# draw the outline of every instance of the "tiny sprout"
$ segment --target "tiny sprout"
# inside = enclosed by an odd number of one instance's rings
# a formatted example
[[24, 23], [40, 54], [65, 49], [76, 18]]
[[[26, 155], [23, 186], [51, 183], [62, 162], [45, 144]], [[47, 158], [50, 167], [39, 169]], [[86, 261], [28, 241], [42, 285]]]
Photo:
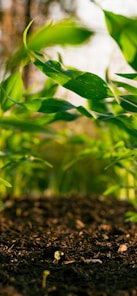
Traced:
[[43, 273], [42, 286], [44, 289], [46, 286], [46, 282], [47, 278], [50, 273], [50, 271], [48, 270], [44, 270]]
[[55, 251], [54, 254], [54, 258], [55, 258], [54, 262], [57, 263], [62, 259], [62, 256], [64, 256], [64, 252], [60, 251]]

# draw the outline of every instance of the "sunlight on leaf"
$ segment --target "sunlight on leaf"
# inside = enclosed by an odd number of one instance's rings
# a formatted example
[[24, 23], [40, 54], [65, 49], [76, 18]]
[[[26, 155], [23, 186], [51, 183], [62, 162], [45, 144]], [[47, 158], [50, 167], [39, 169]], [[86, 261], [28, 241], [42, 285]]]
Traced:
[[34, 20], [30, 21], [30, 22], [26, 28], [25, 29], [23, 35], [23, 43], [26, 49], [28, 49], [27, 42], [27, 35], [30, 28]]
[[7, 111], [14, 103], [10, 100], [9, 101], [9, 97], [16, 101], [20, 101], [22, 99], [23, 91], [23, 85], [22, 78], [20, 72], [15, 72], [15, 73], [10, 75], [6, 80], [2, 82], [1, 87], [1, 93], [4, 95], [0, 97], [1, 103], [1, 107], [3, 111]]
[[24, 106], [29, 110], [35, 112], [39, 110], [41, 106], [42, 103], [40, 99], [34, 99], [36, 100], [27, 101], [22, 105]]
[[79, 23], [70, 19], [65, 19], [55, 24], [50, 23], [50, 24], [44, 26], [38, 30], [37, 30], [35, 34], [34, 32], [28, 43], [28, 47], [33, 50], [38, 50], [38, 51], [47, 46], [58, 45], [56, 44], [64, 45], [68, 45], [66, 44], [72, 45], [76, 45], [81, 43], [85, 41], [91, 36], [94, 35], [92, 31], [87, 29], [84, 27]]
[[54, 24], [51, 22], [45, 25], [30, 33], [26, 42], [26, 39], [29, 27], [30, 27], [33, 21], [29, 23], [28, 27], [25, 29], [23, 37], [23, 43], [24, 43], [11, 59], [9, 62], [10, 67], [13, 68], [22, 61], [23, 61], [27, 64], [29, 60], [28, 57], [28, 53], [31, 53], [33, 55], [37, 55], [41, 56], [41, 52], [40, 51], [45, 48], [50, 46], [63, 45], [69, 45], [73, 46], [78, 45], [88, 40], [94, 33], [92, 30], [86, 28], [79, 22], [75, 20], [68, 19], [64, 19]]
[[137, 70], [137, 18], [132, 19], [122, 15], [112, 13], [112, 12], [104, 10], [104, 14], [108, 30], [110, 34], [114, 39], [117, 43], [121, 49], [124, 56], [128, 63], [136, 70]]

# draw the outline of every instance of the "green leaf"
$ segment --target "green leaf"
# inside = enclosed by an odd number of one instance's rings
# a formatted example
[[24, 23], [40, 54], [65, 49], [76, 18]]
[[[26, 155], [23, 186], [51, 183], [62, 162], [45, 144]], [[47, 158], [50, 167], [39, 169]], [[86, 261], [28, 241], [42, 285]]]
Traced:
[[125, 58], [130, 65], [136, 70], [137, 70], [137, 18], [129, 18], [125, 16], [117, 14], [115, 14], [109, 11], [104, 11], [104, 13], [107, 26], [109, 32], [112, 37], [117, 43], [121, 49], [122, 52]]
[[32, 121], [28, 120], [28, 121], [19, 120], [15, 117], [4, 117], [0, 118], [0, 126], [1, 124], [4, 128], [9, 129], [9, 128], [11, 129], [13, 128], [17, 130], [25, 131], [35, 133], [49, 133], [47, 129], [42, 126], [41, 126], [37, 124]]
[[50, 77], [56, 81], [61, 85], [63, 85], [69, 81], [71, 79], [72, 75], [75, 76], [79, 74], [77, 73], [82, 73], [84, 72], [74, 71], [73, 71], [66, 69], [57, 61], [50, 60], [45, 63], [44, 63], [38, 59], [36, 59], [34, 63], [37, 68], [42, 72], [49, 77]]
[[58, 86], [58, 84], [54, 82], [51, 78], [47, 78], [43, 89], [40, 91], [41, 95], [42, 98], [42, 96], [45, 97], [43, 96], [48, 97], [53, 97], [57, 90]]
[[112, 79], [112, 81], [117, 87], [121, 87], [125, 90], [131, 94], [133, 94], [137, 95], [137, 88], [131, 85], [124, 82], [118, 81], [113, 81]]
[[20, 72], [15, 72], [15, 73], [11, 75], [0, 85], [1, 91], [1, 96], [0, 101], [2, 110], [5, 111], [6, 111], [11, 108], [14, 104], [15, 103], [11, 100], [20, 101], [21, 97], [22, 99], [23, 91], [23, 84]]
[[94, 74], [87, 72], [83, 72], [76, 70], [68, 69], [64, 69], [64, 68], [59, 62], [50, 60], [44, 64], [44, 63], [37, 59], [34, 63], [37, 68], [41, 70], [44, 74], [52, 78], [64, 87], [70, 90], [87, 99], [92, 100], [101, 100], [109, 97], [113, 95], [109, 87], [105, 81], [98, 76]]
[[130, 221], [131, 222], [137, 222], [137, 213], [132, 211], [128, 211], [125, 215], [127, 223], [128, 222]]
[[48, 113], [52, 113], [61, 112], [76, 108], [75, 106], [68, 102], [64, 100], [53, 98], [49, 98], [41, 102], [41, 106], [39, 110], [37, 111], [39, 112]]
[[137, 96], [131, 95], [126, 95], [124, 96], [120, 96], [121, 103], [120, 104], [124, 109], [128, 111], [137, 113]]
[[98, 76], [94, 74], [86, 72], [85, 73], [77, 75], [78, 76], [70, 80], [65, 84], [63, 86], [68, 89], [73, 91], [83, 97], [87, 99], [96, 100], [101, 100], [109, 97], [112, 96], [112, 93], [109, 88], [105, 81]]
[[23, 106], [24, 106], [29, 110], [35, 112], [39, 110], [41, 106], [42, 103], [40, 99], [33, 99], [35, 100], [27, 101], [24, 103], [23, 102]]
[[7, 187], [12, 187], [12, 186], [9, 182], [4, 179], [0, 178], [0, 184], [1, 184]]
[[41, 50], [44, 48], [51, 46], [60, 45], [72, 45], [72, 46], [80, 44], [86, 41], [89, 37], [93, 35], [93, 31], [90, 30], [82, 26], [79, 22], [69, 19], [64, 19], [54, 24], [50, 23], [43, 26], [32, 33], [30, 33], [27, 41], [27, 35], [28, 27], [25, 29], [23, 38], [24, 44], [26, 46], [21, 46], [21, 47], [15, 54], [9, 63], [9, 68], [13, 68], [23, 60], [26, 60], [26, 64], [28, 62], [27, 59], [28, 55], [31, 51], [33, 55], [39, 55]]
[[25, 29], [23, 35], [23, 43], [25, 48], [28, 49], [27, 42], [27, 35], [30, 28], [33, 22], [33, 20], [31, 21], [30, 22], [26, 28]]
[[8, 167], [13, 168], [13, 167], [19, 165], [17, 164], [28, 163], [42, 163], [42, 164], [47, 166], [51, 168], [53, 167], [53, 165], [47, 161], [46, 160], [34, 155], [20, 155], [22, 156], [18, 155], [15, 154], [11, 155], [11, 160], [10, 160], [2, 166], [2, 169], [7, 169]]
[[47, 115], [49, 116], [44, 119], [46, 119], [45, 122], [47, 124], [58, 121], [65, 121], [67, 122], [75, 120], [80, 116], [77, 114], [66, 112], [60, 112], [56, 113]]
[[89, 118], [92, 118], [94, 116], [83, 106], [79, 106], [75, 108], [83, 115]]
[[74, 113], [64, 112], [58, 112], [60, 113], [56, 113], [55, 116], [55, 120], [53, 121], [57, 120], [55, 121], [60, 120], [63, 121], [61, 120], [66, 121], [72, 121], [80, 117], [79, 116], [79, 115]]
[[137, 73], [128, 73], [122, 74], [124, 73], [120, 74], [122, 73], [116, 73], [116, 75], [129, 79], [133, 80], [137, 80]]
[[28, 43], [28, 47], [32, 50], [36, 51], [40, 51], [42, 48], [59, 44], [60, 45], [76, 45], [80, 44], [88, 39], [93, 33], [92, 31], [84, 27], [79, 23], [70, 19], [64, 19], [55, 24], [50, 23], [50, 24], [44, 26], [38, 30], [31, 36], [30, 37]]
[[125, 125], [125, 127], [126, 127], [131, 130], [136, 130], [137, 132], [137, 118], [134, 116], [119, 116], [117, 117], [118, 121], [119, 121]]
[[[126, 115], [121, 115], [114, 117], [114, 116], [110, 118], [109, 117], [109, 121], [108, 124], [112, 123], [113, 124], [117, 127], [118, 131], [118, 132], [122, 130], [123, 131], [126, 133], [126, 137], [127, 135], [131, 136], [132, 135], [136, 140], [137, 134], [137, 118], [135, 116], [128, 114], [124, 114]], [[101, 120], [105, 121], [105, 117], [103, 118], [102, 116]]]
[[105, 196], [111, 195], [111, 194], [115, 193], [115, 192], [120, 190], [120, 185], [112, 185], [114, 186], [110, 186], [108, 189], [107, 188], [103, 194]]

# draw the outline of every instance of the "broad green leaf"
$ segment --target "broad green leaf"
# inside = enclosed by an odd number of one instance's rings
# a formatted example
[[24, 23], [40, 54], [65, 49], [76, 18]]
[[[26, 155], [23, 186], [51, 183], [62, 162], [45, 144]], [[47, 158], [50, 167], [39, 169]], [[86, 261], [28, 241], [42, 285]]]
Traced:
[[44, 26], [38, 30], [31, 36], [30, 37], [28, 43], [28, 48], [35, 51], [39, 51], [43, 48], [49, 46], [58, 45], [56, 44], [63, 45], [75, 45], [80, 44], [88, 39], [93, 33], [92, 31], [84, 27], [79, 23], [70, 19], [64, 19], [55, 24], [49, 24]]
[[53, 113], [66, 111], [72, 109], [76, 108], [75, 107], [75, 106], [68, 102], [64, 100], [53, 98], [49, 98], [41, 102], [41, 106], [39, 110], [38, 110], [39, 112], [48, 113]]
[[20, 101], [21, 97], [22, 99], [23, 91], [23, 84], [20, 72], [15, 72], [15, 73], [11, 75], [4, 81], [2, 83], [0, 86], [1, 90], [1, 96], [0, 101], [2, 110], [5, 111], [6, 111], [14, 105], [14, 103], [10, 98], [16, 101]]
[[27, 121], [19, 120], [18, 118], [14, 117], [4, 117], [0, 118], [0, 125], [7, 129], [8, 129], [11, 128], [9, 129], [15, 128], [13, 129], [18, 130], [25, 131], [35, 133], [49, 133], [47, 129], [42, 126], [39, 125], [34, 122], [29, 120]]
[[86, 72], [85, 73], [77, 75], [77, 77], [73, 78], [63, 85], [66, 88], [73, 91], [83, 97], [87, 99], [96, 100], [101, 100], [109, 97], [112, 96], [112, 93], [105, 81], [98, 76], [94, 74]]
[[71, 70], [73, 71], [64, 68], [64, 66], [63, 66], [57, 61], [50, 60], [45, 63], [37, 59], [36, 59], [34, 63], [36, 67], [44, 73], [44, 74], [58, 82], [58, 84], [63, 85], [69, 81], [72, 77], [76, 77], [81, 74], [84, 73], [77, 70]]
[[44, 63], [37, 59], [34, 63], [37, 68], [41, 70], [44, 74], [52, 78], [64, 87], [70, 90], [87, 99], [96, 100], [101, 100], [109, 97], [113, 95], [109, 87], [105, 81], [98, 76], [94, 74], [87, 72], [83, 72], [76, 70], [68, 69], [64, 69], [64, 67], [58, 62], [49, 60], [48, 62]]
[[104, 10], [104, 14], [108, 30], [113, 39], [115, 40], [121, 49], [122, 52], [125, 58], [130, 65], [136, 70], [137, 70], [137, 18], [129, 18], [125, 16], [117, 14], [115, 14], [109, 11]]
[[9, 67], [13, 68], [23, 60], [26, 60], [26, 64], [28, 62], [27, 57], [30, 53], [31, 52], [37, 55], [40, 55], [40, 51], [44, 48], [51, 46], [60, 45], [77, 45], [82, 43], [86, 41], [89, 37], [93, 35], [93, 31], [90, 30], [84, 27], [78, 22], [74, 20], [68, 19], [64, 19], [54, 24], [52, 23], [47, 24], [38, 29], [34, 32], [30, 34], [29, 33], [28, 40], [27, 39], [27, 27], [24, 33], [24, 42], [25, 46], [21, 46], [21, 47], [16, 53], [10, 61], [9, 63]]
[[0, 184], [1, 184], [7, 187], [12, 187], [12, 186], [7, 180], [0, 178]]
[[[88, 110], [83, 106], [76, 106], [65, 100], [63, 100], [55, 98], [47, 98], [47, 99], [42, 101], [40, 109], [37, 110], [38, 112], [47, 113], [61, 113], [61, 117], [63, 114], [62, 120], [68, 121], [68, 119], [69, 117], [70, 118], [70, 114], [71, 113], [65, 113], [65, 111], [72, 110], [72, 109], [76, 110], [81, 114], [89, 118], [93, 118], [94, 117], [96, 118], [100, 115]], [[59, 117], [60, 119], [60, 115], [59, 114], [57, 115], [53, 115], [53, 118], [51, 115], [51, 118], [57, 119], [57, 121]], [[110, 114], [99, 114], [106, 117], [107, 115], [109, 118]], [[75, 114], [75, 117], [73, 113], [73, 115], [74, 119], [78, 117], [79, 116]], [[47, 116], [47, 121], [45, 121], [45, 123], [50, 121], [50, 116], [49, 119]], [[66, 114], [66, 118], [64, 117], [65, 115]], [[69, 116], [68, 118], [68, 114], [69, 114]], [[71, 115], [72, 117], [72, 114]], [[112, 117], [112, 114], [111, 115]]]

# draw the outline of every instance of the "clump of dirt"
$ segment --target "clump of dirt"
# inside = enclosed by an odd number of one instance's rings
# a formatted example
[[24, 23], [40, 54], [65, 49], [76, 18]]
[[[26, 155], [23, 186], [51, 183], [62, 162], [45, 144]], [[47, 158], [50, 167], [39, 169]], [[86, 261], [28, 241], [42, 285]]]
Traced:
[[98, 295], [103, 296], [114, 295], [120, 296], [137, 295], [137, 226], [133, 223], [125, 222], [124, 213], [133, 209], [129, 203], [124, 201], [118, 201], [114, 199], [103, 201], [98, 198], [93, 196], [84, 198], [79, 197], [59, 198], [35, 198], [25, 197], [12, 202], [7, 201], [7, 206], [0, 214], [0, 296], [34, 296], [38, 295], [45, 296], [52, 296], [56, 295], [63, 296], [85, 296]]

